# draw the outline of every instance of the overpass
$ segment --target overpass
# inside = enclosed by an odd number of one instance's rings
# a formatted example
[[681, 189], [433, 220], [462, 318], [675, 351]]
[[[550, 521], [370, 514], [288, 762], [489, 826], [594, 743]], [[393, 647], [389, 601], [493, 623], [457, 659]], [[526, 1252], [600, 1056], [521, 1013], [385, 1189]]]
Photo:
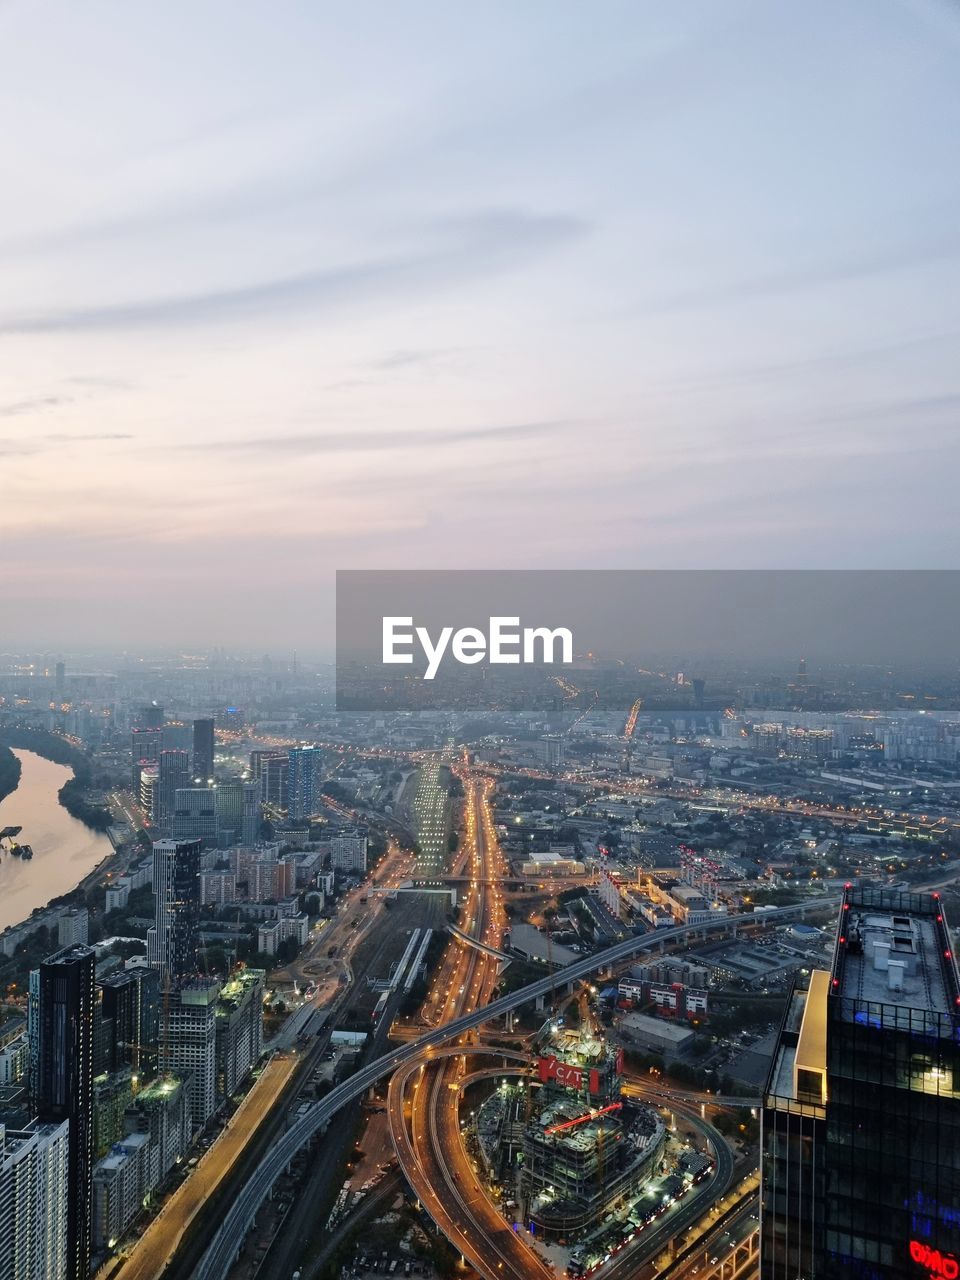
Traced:
[[474, 948], [486, 955], [503, 962], [504, 967], [512, 961], [513, 957], [493, 947], [466, 933], [450, 922], [447, 927], [450, 934], [454, 936], [457, 940]]
[[[367, 1064], [310, 1108], [283, 1134], [237, 1194], [214, 1233], [210, 1245], [193, 1274], [196, 1280], [224, 1280], [244, 1241], [258, 1209], [272, 1187], [300, 1149], [325, 1128], [334, 1113], [409, 1060], [464, 1035], [485, 1022], [504, 1015], [541, 996], [547, 996], [558, 984], [575, 982], [637, 954], [694, 936], [705, 936], [749, 923], [780, 923], [840, 904], [840, 897], [831, 895], [822, 899], [764, 912], [760, 921], [750, 912], [692, 926], [682, 926], [628, 938], [598, 953], [575, 962], [508, 995], [434, 1029]], [[124, 1280], [125, 1266], [119, 1274], [119, 1280]]]

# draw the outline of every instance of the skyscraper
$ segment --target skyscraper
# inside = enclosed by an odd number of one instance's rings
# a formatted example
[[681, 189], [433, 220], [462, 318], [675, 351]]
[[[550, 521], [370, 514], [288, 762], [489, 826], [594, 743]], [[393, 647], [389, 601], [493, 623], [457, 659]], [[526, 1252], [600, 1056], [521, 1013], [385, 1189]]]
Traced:
[[153, 884], [155, 899], [155, 925], [148, 935], [148, 955], [151, 962], [160, 972], [162, 988], [169, 982], [173, 987], [197, 972], [197, 955], [199, 943], [200, 883], [201, 840], [162, 839], [153, 844]]
[[109, 975], [100, 982], [102, 990], [102, 1015], [107, 1037], [106, 1054], [108, 1071], [117, 1071], [129, 1065], [140, 1080], [150, 1079], [156, 1072], [157, 1048], [159, 1029], [160, 988], [158, 968], [140, 966]]
[[190, 780], [189, 757], [187, 751], [178, 749], [165, 749], [160, 752], [158, 777], [159, 789], [157, 793], [153, 816], [155, 821], [161, 824], [169, 824], [172, 819], [176, 805], [176, 794], [178, 790], [189, 786]]
[[765, 1280], [889, 1280], [956, 1275], [960, 1256], [960, 983], [939, 896], [849, 887], [845, 890], [830, 972], [816, 971], [792, 994], [776, 1046], [764, 1098], [761, 1224], [761, 1272]]
[[211, 717], [193, 720], [193, 778], [205, 783], [214, 778], [215, 722]]
[[289, 763], [288, 786], [288, 816], [294, 819], [307, 818], [319, 812], [322, 780], [322, 757], [319, 748], [312, 746], [291, 748], [288, 754]]
[[57, 1126], [68, 1120], [66, 1271], [67, 1280], [87, 1280], [91, 1248], [91, 1191], [94, 1154], [92, 1116], [95, 954], [91, 947], [76, 945], [55, 953], [41, 963], [39, 974], [39, 1026], [38, 1113], [41, 1123]]
[[263, 802], [272, 808], [283, 810], [288, 809], [290, 763], [286, 753], [260, 757], [259, 764]]
[[175, 804], [170, 827], [173, 838], [180, 841], [199, 839], [208, 846], [217, 844], [219, 831], [217, 814], [216, 789], [212, 787], [188, 787], [176, 789]]
[[132, 775], [131, 783], [134, 794], [138, 796], [140, 789], [140, 780], [143, 769], [149, 765], [158, 765], [163, 743], [163, 728], [135, 728], [131, 735]]

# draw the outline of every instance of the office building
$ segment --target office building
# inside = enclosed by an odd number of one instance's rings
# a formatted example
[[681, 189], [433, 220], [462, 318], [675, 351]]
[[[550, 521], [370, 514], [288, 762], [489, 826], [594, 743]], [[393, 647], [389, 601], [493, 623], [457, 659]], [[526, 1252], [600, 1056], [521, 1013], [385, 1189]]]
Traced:
[[216, 802], [216, 792], [215, 788], [179, 788], [175, 793], [174, 810], [169, 826], [172, 837], [177, 840], [200, 840], [206, 845], [217, 845], [219, 838], [219, 831]]
[[208, 783], [214, 779], [215, 724], [211, 717], [193, 720], [193, 779], [203, 783]]
[[291, 748], [288, 754], [289, 765], [288, 780], [288, 816], [293, 819], [301, 819], [308, 818], [318, 813], [321, 806], [322, 774], [322, 755], [319, 748], [312, 746]]
[[254, 845], [259, 838], [261, 821], [260, 800], [260, 783], [233, 779], [218, 784], [215, 789], [215, 799], [219, 841], [222, 847], [238, 844], [247, 847]]
[[280, 809], [287, 810], [287, 800], [290, 763], [286, 751], [267, 751], [250, 751], [250, 765], [253, 781], [260, 783], [260, 800], [272, 809]]
[[176, 806], [176, 798], [178, 790], [188, 787], [190, 782], [189, 756], [187, 751], [178, 749], [165, 749], [160, 752], [157, 774], [157, 789], [154, 794], [153, 813], [154, 821], [166, 827], [171, 822]]
[[960, 985], [949, 932], [938, 896], [848, 887], [844, 894], [830, 972], [817, 970], [793, 990], [779, 1035], [764, 1096], [761, 1222], [761, 1269], [764, 1280], [836, 1280], [859, 1277], [880, 1280], [954, 1275], [960, 1255]]
[[142, 771], [149, 765], [158, 766], [163, 744], [163, 728], [137, 728], [132, 731], [131, 738], [132, 768], [132, 788], [134, 795], [140, 796], [140, 779]]
[[42, 961], [39, 972], [39, 1025], [38, 1116], [41, 1123], [56, 1126], [69, 1121], [67, 1172], [68, 1187], [66, 1276], [71, 1280], [87, 1280], [91, 1250], [91, 1183], [93, 1163], [93, 1126], [92, 1099], [93, 1085], [95, 952], [89, 947], [77, 945], [60, 951]]
[[142, 707], [138, 715], [137, 723], [139, 728], [147, 730], [163, 728], [165, 720], [164, 708], [154, 702], [146, 706]]
[[197, 956], [199, 941], [200, 881], [201, 840], [188, 840], [162, 839], [153, 844], [153, 882], [155, 898], [155, 924], [148, 934], [148, 959], [160, 971], [162, 987], [169, 983], [174, 986], [198, 971]]
[[67, 1233], [69, 1196], [69, 1121], [63, 1120], [59, 1124], [47, 1125], [34, 1122], [21, 1130], [9, 1130], [0, 1125], [0, 1275], [15, 1280], [66, 1280], [69, 1275]]

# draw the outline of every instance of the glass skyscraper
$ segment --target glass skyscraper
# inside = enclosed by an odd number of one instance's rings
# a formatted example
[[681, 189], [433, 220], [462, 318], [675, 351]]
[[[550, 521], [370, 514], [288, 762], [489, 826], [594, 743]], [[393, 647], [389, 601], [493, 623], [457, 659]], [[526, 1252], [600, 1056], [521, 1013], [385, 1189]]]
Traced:
[[957, 1277], [960, 1261], [960, 985], [949, 932], [938, 896], [848, 887], [844, 893], [830, 972], [815, 971], [793, 992], [780, 1033], [764, 1097], [761, 1217], [761, 1274], [765, 1280], [900, 1280]]
[[93, 1131], [93, 1086], [95, 954], [91, 947], [76, 945], [60, 951], [42, 961], [39, 971], [39, 1057], [37, 1073], [38, 1113], [41, 1123], [57, 1126], [68, 1120], [67, 1172], [66, 1273], [68, 1280], [87, 1280], [91, 1251], [91, 1195], [94, 1154]]
[[320, 749], [314, 746], [291, 748], [288, 754], [289, 763], [288, 776], [288, 817], [295, 819], [303, 819], [314, 815], [319, 811], [320, 805], [322, 778], [321, 766], [322, 760]]

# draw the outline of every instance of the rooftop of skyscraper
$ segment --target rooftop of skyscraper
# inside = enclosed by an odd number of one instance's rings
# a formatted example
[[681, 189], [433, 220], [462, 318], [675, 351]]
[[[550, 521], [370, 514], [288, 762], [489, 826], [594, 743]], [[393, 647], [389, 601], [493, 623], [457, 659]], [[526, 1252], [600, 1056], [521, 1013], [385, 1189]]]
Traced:
[[947, 923], [938, 894], [916, 894], [851, 886], [845, 890], [831, 975], [831, 994], [841, 998], [840, 1015], [847, 1021], [865, 1021], [869, 1016], [868, 1004], [900, 1006], [905, 1010], [937, 1015], [958, 1013], [960, 986]]

